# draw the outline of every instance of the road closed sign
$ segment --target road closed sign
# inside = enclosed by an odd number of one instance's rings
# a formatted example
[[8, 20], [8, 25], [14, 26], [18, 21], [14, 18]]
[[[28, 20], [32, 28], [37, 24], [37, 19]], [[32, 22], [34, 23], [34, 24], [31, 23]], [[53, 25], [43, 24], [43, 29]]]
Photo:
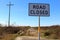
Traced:
[[50, 5], [49, 4], [41, 3], [29, 3], [28, 15], [31, 16], [50, 16]]

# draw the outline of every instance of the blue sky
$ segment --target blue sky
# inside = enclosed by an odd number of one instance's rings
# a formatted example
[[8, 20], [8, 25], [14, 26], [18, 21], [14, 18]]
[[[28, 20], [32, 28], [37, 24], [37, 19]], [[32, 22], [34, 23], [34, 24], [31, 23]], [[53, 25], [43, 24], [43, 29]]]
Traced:
[[50, 4], [50, 17], [40, 17], [40, 25], [43, 26], [56, 25], [60, 25], [60, 0], [5, 0], [0, 0], [0, 23], [3, 24], [7, 25], [8, 21], [8, 16], [9, 10], [7, 5], [9, 2], [10, 1], [12, 2], [10, 3], [14, 4], [11, 8], [11, 24], [10, 22], [11, 26], [13, 24], [23, 26], [38, 26], [38, 17], [36, 16], [28, 16], [28, 4], [31, 3], [46, 3]]

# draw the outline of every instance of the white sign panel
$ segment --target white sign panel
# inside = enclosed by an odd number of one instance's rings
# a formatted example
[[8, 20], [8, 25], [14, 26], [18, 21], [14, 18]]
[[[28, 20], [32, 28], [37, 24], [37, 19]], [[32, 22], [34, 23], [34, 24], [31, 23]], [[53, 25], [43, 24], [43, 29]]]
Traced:
[[28, 12], [29, 16], [50, 16], [50, 5], [49, 4], [39, 3], [29, 3], [29, 7]]

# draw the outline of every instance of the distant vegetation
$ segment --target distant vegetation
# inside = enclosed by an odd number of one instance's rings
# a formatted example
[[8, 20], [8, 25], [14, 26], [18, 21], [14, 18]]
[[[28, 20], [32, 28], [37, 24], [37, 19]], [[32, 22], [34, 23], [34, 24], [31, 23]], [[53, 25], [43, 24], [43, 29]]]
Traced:
[[[51, 38], [54, 39], [60, 39], [60, 26], [58, 25], [54, 25], [56, 26], [53, 26], [41, 28], [41, 34], [45, 37], [51, 39]], [[42, 30], [43, 30], [43, 31], [42, 32]]]
[[[19, 26], [13, 27], [15, 26], [6, 27], [8, 26], [2, 27], [2, 25], [0, 25], [0, 40], [7, 40], [5, 39], [9, 36], [8, 40], [10, 40], [18, 36], [38, 36], [38, 27], [34, 27], [26, 26]], [[45, 38], [52, 39], [60, 39], [60, 26], [58, 25], [53, 25], [55, 26], [50, 26], [40, 27], [41, 31], [40, 29], [40, 36]]]

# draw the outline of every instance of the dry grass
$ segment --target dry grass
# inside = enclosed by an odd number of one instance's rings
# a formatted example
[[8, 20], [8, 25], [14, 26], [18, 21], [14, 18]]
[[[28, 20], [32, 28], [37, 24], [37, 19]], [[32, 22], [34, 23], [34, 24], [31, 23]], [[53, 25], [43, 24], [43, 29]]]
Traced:
[[6, 34], [8, 35], [3, 35], [5, 36], [1, 39], [0, 40], [13, 40], [16, 36], [16, 34]]

